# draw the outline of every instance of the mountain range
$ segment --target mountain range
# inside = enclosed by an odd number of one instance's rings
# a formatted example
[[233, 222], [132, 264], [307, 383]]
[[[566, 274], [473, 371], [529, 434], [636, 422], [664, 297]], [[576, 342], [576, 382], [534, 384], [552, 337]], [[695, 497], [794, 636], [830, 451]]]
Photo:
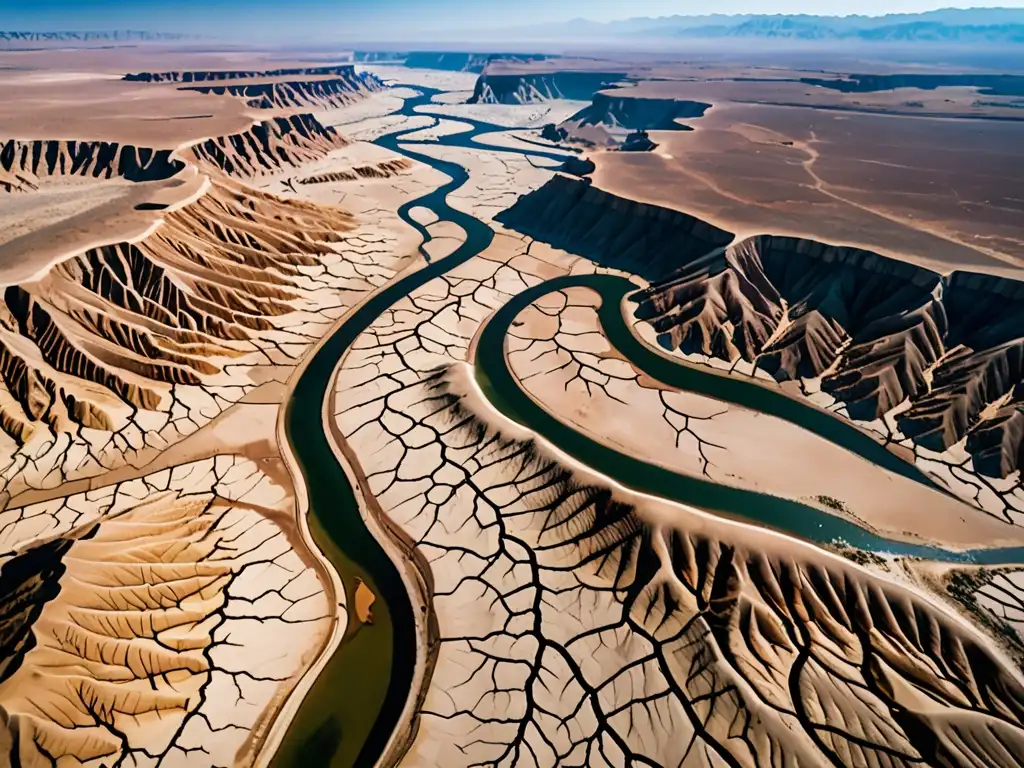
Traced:
[[604, 23], [582, 19], [556, 24], [526, 26], [503, 30], [504, 35], [525, 40], [613, 40], [662, 39], [770, 38], [814, 41], [841, 40], [880, 42], [1024, 43], [1024, 8], [996, 8], [954, 9], [950, 8], [915, 14], [890, 14], [882, 16], [842, 16], [765, 14], [673, 16], [653, 18], [635, 18]]

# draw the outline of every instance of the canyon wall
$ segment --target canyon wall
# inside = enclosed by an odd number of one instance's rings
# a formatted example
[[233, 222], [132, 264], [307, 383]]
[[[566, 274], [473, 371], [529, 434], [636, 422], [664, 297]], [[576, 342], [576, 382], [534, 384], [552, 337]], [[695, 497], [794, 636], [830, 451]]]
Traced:
[[572, 116], [569, 120], [583, 126], [597, 125], [634, 130], [686, 130], [686, 126], [679, 124], [676, 120], [702, 117], [711, 106], [707, 103], [667, 98], [635, 97], [630, 94], [630, 90], [625, 88], [594, 94], [592, 104]]
[[106, 180], [118, 177], [137, 182], [168, 178], [184, 168], [184, 162], [174, 158], [171, 150], [142, 147], [114, 142], [62, 140], [25, 140], [9, 139], [0, 143], [0, 189], [10, 192], [36, 188], [40, 179], [61, 176], [75, 176]]
[[626, 78], [626, 72], [577, 72], [565, 71], [536, 74], [489, 74], [485, 72], [478, 78], [473, 95], [468, 102], [472, 104], [483, 103], [518, 104], [539, 102], [554, 99], [591, 100], [596, 92], [609, 87]]
[[336, 108], [348, 105], [361, 98], [367, 93], [381, 90], [384, 84], [374, 76], [364, 73], [353, 73], [342, 76], [318, 79], [227, 84], [200, 86], [190, 86], [183, 89], [207, 94], [228, 95], [244, 99], [250, 107], [260, 109], [306, 107]]
[[878, 253], [801, 238], [760, 235], [736, 242], [731, 234], [684, 213], [617, 197], [582, 181], [559, 176], [496, 217], [505, 226], [610, 267], [638, 275], [650, 284], [634, 296], [636, 317], [650, 324], [664, 347], [732, 362], [743, 359], [780, 381], [820, 379], [821, 389], [843, 403], [853, 419], [873, 420], [903, 406], [896, 420], [902, 433], [929, 449], [940, 453], [964, 440], [979, 473], [1005, 478], [1024, 466], [1024, 283], [1005, 278], [959, 271], [946, 276]]

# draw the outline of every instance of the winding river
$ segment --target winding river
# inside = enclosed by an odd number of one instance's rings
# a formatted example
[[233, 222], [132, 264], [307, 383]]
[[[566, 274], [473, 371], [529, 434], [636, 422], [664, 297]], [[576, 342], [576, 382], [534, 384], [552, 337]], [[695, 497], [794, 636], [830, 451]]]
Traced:
[[[350, 606], [358, 578], [377, 595], [372, 626], [351, 620], [341, 644], [304, 699], [272, 763], [277, 768], [320, 766], [373, 766], [383, 752], [409, 698], [416, 659], [415, 610], [396, 565], [365, 526], [351, 483], [336, 459], [323, 428], [322, 407], [332, 388], [335, 370], [358, 337], [385, 311], [405, 296], [486, 249], [495, 236], [489, 225], [448, 205], [447, 197], [468, 181], [464, 167], [414, 151], [417, 145], [477, 148], [559, 160], [566, 154], [483, 145], [473, 141], [479, 135], [507, 128], [457, 116], [471, 130], [430, 141], [402, 140], [422, 127], [380, 137], [375, 143], [445, 173], [452, 181], [400, 208], [398, 214], [429, 242], [430, 233], [409, 215], [414, 207], [428, 208], [442, 221], [451, 221], [466, 232], [466, 241], [452, 254], [392, 282], [356, 308], [318, 349], [298, 381], [286, 413], [286, 432], [309, 491], [309, 522], [315, 541], [342, 577]], [[768, 526], [822, 544], [840, 538], [861, 548], [947, 560], [995, 563], [1024, 559], [1022, 548], [961, 553], [885, 539], [851, 522], [798, 502], [682, 475], [620, 453], [573, 430], [540, 407], [518, 387], [504, 357], [504, 340], [509, 326], [521, 310], [546, 293], [574, 286], [590, 287], [602, 295], [601, 322], [612, 345], [648, 374], [665, 383], [764, 411], [796, 423], [866, 458], [927, 484], [927, 479], [864, 433], [836, 417], [757, 384], [678, 364], [647, 349], [632, 335], [621, 314], [622, 299], [636, 287], [626, 279], [607, 275], [560, 277], [518, 294], [489, 320], [482, 331], [475, 364], [477, 379], [494, 406], [589, 466], [631, 488]], [[443, 119], [449, 116], [416, 111], [441, 91], [409, 85], [421, 95], [407, 99], [398, 114]]]

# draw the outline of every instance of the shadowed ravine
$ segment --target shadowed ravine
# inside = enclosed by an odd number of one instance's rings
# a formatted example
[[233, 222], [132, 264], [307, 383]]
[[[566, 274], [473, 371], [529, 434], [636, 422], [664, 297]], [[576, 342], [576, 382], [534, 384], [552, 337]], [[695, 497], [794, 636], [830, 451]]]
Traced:
[[[453, 253], [397, 280], [359, 306], [320, 347], [298, 381], [285, 418], [289, 442], [309, 488], [310, 526], [318, 545], [339, 572], [351, 603], [356, 578], [363, 580], [377, 596], [374, 625], [358, 626], [353, 618], [342, 643], [302, 703], [274, 760], [273, 766], [373, 766], [382, 755], [410, 696], [417, 651], [414, 609], [395, 564], [365, 526], [352, 487], [330, 447], [320, 416], [325, 397], [329, 397], [333, 374], [355, 341], [385, 310], [426, 283], [474, 257], [490, 245], [495, 234], [487, 224], [448, 205], [446, 197], [466, 183], [469, 174], [460, 165], [414, 152], [415, 144], [517, 152], [473, 143], [474, 136], [504, 128], [460, 117], [473, 130], [427, 142], [401, 142], [404, 135], [420, 131], [422, 126], [382, 137], [375, 143], [445, 173], [452, 181], [398, 209], [400, 217], [429, 241], [429, 232], [408, 214], [415, 207], [428, 208], [442, 221], [453, 222], [466, 232], [466, 241]], [[680, 475], [608, 449], [558, 421], [523, 394], [508, 370], [503, 351], [507, 328], [521, 310], [545, 293], [575, 285], [594, 287], [603, 295], [602, 322], [613, 344], [644, 369], [654, 364], [642, 352], [662, 361], [659, 365], [679, 367], [642, 348], [625, 325], [619, 310], [621, 299], [633, 286], [622, 278], [604, 276], [557, 278], [516, 296], [490, 319], [481, 335], [476, 366], [478, 379], [494, 406], [595, 469], [631, 487], [768, 526], [823, 544], [840, 537], [858, 547], [950, 560], [1009, 561], [1024, 553], [1018, 549], [960, 553], [888, 540], [833, 515], [800, 503]], [[862, 447], [833, 438], [811, 425], [823, 415], [813, 407], [790, 401], [794, 409], [787, 418], [891, 469], [892, 456], [872, 453], [885, 450], [865, 435]], [[697, 391], [720, 386], [721, 374], [687, 368], [678, 381]], [[766, 391], [756, 383], [737, 381], [727, 400], [755, 407]], [[414, 86], [422, 95], [407, 100], [398, 114], [413, 116], [440, 91]], [[521, 154], [559, 160], [566, 155], [525, 150]], [[666, 369], [655, 376], [672, 384], [674, 375]], [[905, 474], [913, 476], [917, 470], [904, 466]]]

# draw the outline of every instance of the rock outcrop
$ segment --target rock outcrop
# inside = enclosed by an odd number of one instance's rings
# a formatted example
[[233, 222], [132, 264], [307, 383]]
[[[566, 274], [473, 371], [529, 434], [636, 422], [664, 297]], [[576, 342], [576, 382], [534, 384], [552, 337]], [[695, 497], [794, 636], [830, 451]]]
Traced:
[[500, 61], [511, 63], [520, 63], [544, 61], [552, 57], [541, 54], [468, 53], [460, 52], [435, 52], [423, 51], [410, 53], [405, 56], [404, 66], [413, 68], [481, 73], [493, 62]]
[[259, 109], [316, 107], [325, 108], [336, 108], [348, 105], [362, 98], [368, 93], [383, 89], [383, 83], [373, 75], [353, 73], [342, 76], [327, 78], [249, 83], [245, 82], [202, 86], [190, 86], [182, 89], [208, 94], [233, 96], [245, 100], [248, 106]]
[[688, 130], [687, 126], [682, 125], [676, 120], [702, 117], [712, 105], [706, 103], [668, 98], [633, 96], [629, 89], [624, 88], [594, 94], [592, 104], [574, 115], [570, 120], [583, 126], [599, 125], [615, 129], [642, 130]]
[[637, 318], [650, 323], [664, 347], [732, 362], [743, 359], [782, 381], [820, 378], [821, 389], [843, 403], [853, 419], [874, 420], [904, 405], [896, 420], [902, 432], [920, 445], [939, 453], [964, 440], [979, 473], [1002, 478], [1020, 469], [1024, 447], [1024, 282], [958, 271], [946, 276], [878, 253], [800, 238], [760, 235], [733, 243], [733, 235], [681, 212], [628, 200], [562, 176], [523, 198], [496, 219], [506, 226], [609, 267], [634, 273], [651, 283], [634, 296]]
[[0, 142], [0, 191], [21, 191], [37, 188], [40, 178], [74, 176], [106, 180], [118, 177], [137, 182], [169, 178], [184, 168], [184, 162], [172, 156], [173, 150], [148, 148], [114, 142], [62, 140], [27, 140], [10, 139]]
[[338, 242], [352, 226], [352, 218], [342, 211], [279, 199], [221, 178], [198, 200], [165, 216], [163, 225], [143, 240], [97, 248], [57, 264], [37, 283], [7, 286], [0, 305], [0, 377], [14, 401], [0, 402], [0, 427], [17, 440], [24, 440], [39, 421], [58, 432], [75, 428], [110, 429], [109, 407], [119, 402], [135, 409], [155, 410], [178, 384], [195, 385], [219, 371], [224, 362], [243, 354], [239, 345], [252, 335], [273, 330], [272, 318], [291, 312], [300, 267], [317, 265], [327, 243]]
[[349, 79], [358, 76], [352, 64], [315, 67], [284, 68], [268, 70], [189, 70], [129, 73], [122, 78], [126, 81], [143, 82], [175, 82], [186, 83], [265, 78], [288, 78], [318, 76], [338, 76]]
[[244, 132], [206, 140], [190, 147], [189, 152], [198, 162], [210, 164], [230, 175], [239, 178], [252, 178], [275, 173], [286, 168], [321, 159], [334, 150], [347, 146], [349, 142], [332, 127], [324, 127], [312, 114], [297, 114], [285, 117], [276, 117], [257, 123]]
[[731, 234], [687, 214], [621, 198], [596, 188], [587, 182], [556, 175], [541, 188], [520, 198], [513, 206], [496, 217], [496, 221], [510, 228], [569, 251], [583, 255], [604, 266], [626, 270], [652, 281], [665, 275], [681, 263], [686, 263], [730, 242]]
[[348, 181], [353, 181], [361, 179], [383, 179], [395, 176], [411, 168], [413, 163], [405, 158], [398, 158], [393, 160], [385, 161], [372, 165], [355, 166], [348, 170], [316, 174], [298, 179], [297, 183], [304, 185]]
[[485, 72], [478, 78], [473, 95], [468, 103], [519, 104], [541, 102], [554, 99], [591, 100], [596, 92], [610, 87], [628, 77], [626, 72], [564, 71], [532, 74], [489, 74]]

